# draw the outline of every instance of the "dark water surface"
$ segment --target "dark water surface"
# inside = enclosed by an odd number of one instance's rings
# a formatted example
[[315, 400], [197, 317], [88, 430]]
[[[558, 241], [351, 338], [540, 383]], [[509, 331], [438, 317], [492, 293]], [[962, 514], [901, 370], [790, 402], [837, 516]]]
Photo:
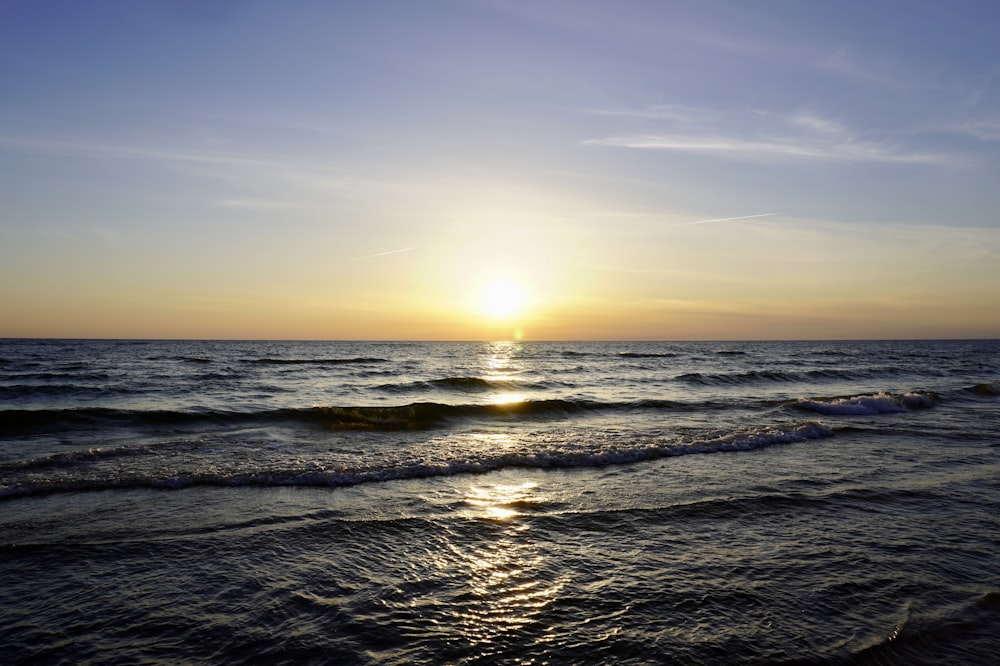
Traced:
[[661, 664], [995, 664], [1000, 653], [1000, 341], [725, 343], [362, 343], [6, 340], [0, 348], [0, 663], [30, 663]]

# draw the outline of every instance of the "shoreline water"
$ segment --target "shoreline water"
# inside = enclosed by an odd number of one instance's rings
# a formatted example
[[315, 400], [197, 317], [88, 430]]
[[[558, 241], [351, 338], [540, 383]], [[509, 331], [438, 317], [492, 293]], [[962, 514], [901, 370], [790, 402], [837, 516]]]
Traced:
[[[553, 663], [888, 663], [892, 664], [989, 663], [1000, 650], [1000, 564], [994, 554], [1000, 543], [1000, 369], [996, 341], [952, 343], [746, 343], [725, 348], [674, 343], [491, 346], [416, 343], [406, 346], [273, 343], [90, 343], [53, 353], [20, 341], [18, 355], [0, 344], [0, 386], [23, 386], [0, 412], [0, 486], [27, 481], [51, 489], [0, 499], [0, 570], [3, 574], [0, 651], [12, 663]], [[421, 428], [330, 428], [330, 418], [301, 413], [359, 406], [395, 410], [410, 404], [441, 404], [446, 415]], [[11, 411], [50, 410], [20, 431], [11, 430]], [[81, 410], [95, 418], [52, 425], [61, 410]], [[371, 475], [363, 484], [330, 482], [348, 472]], [[166, 409], [182, 418], [147, 418]], [[551, 409], [518, 407], [548, 400]], [[247, 363], [248, 358], [303, 362]]]

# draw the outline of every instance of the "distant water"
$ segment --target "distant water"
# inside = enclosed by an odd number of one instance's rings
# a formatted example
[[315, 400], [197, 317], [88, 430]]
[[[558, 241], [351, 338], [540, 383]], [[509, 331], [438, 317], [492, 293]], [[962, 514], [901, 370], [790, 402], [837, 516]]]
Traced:
[[720, 343], [366, 343], [6, 340], [0, 344], [0, 658], [4, 664], [126, 663], [393, 664], [996, 664], [1000, 650], [1000, 341]]

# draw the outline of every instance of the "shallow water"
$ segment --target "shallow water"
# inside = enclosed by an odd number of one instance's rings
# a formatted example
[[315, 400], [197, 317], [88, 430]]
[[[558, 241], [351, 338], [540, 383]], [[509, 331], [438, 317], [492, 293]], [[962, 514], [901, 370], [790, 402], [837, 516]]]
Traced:
[[529, 343], [517, 344], [0, 341], [0, 547], [0, 652], [8, 663], [892, 663], [993, 663], [1000, 650], [1000, 359], [997, 341], [766, 343]]

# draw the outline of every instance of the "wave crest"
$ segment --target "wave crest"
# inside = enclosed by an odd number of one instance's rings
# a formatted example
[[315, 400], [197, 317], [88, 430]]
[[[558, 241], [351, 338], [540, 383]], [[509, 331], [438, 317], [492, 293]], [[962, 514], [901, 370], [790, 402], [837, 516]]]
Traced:
[[[573, 447], [504, 452], [489, 450], [455, 460], [399, 462], [382, 467], [372, 465], [371, 460], [360, 460], [351, 465], [325, 467], [314, 460], [301, 462], [294, 468], [249, 470], [224, 472], [214, 470], [180, 474], [166, 472], [157, 476], [124, 475], [99, 477], [62, 475], [41, 480], [0, 485], [0, 500], [42, 494], [120, 489], [179, 489], [194, 486], [309, 486], [340, 487], [407, 479], [419, 479], [483, 473], [509, 468], [532, 468], [549, 469], [622, 465], [684, 455], [748, 451], [776, 445], [796, 443], [834, 436], [833, 430], [815, 421], [776, 427], [756, 428], [678, 441], [651, 441], [580, 449]], [[120, 448], [69, 452], [37, 461], [29, 466], [34, 468], [80, 464], [86, 467], [95, 460], [120, 456], [141, 455], [149, 451]], [[421, 406], [412, 406], [417, 414]]]
[[241, 426], [265, 423], [316, 424], [335, 430], [405, 430], [434, 428], [451, 420], [464, 419], [494, 420], [514, 417], [542, 419], [560, 418], [597, 411], [634, 410], [669, 410], [690, 405], [668, 400], [643, 400], [635, 402], [607, 402], [567, 399], [544, 399], [481, 404], [471, 403], [451, 404], [435, 402], [417, 402], [403, 405], [381, 406], [317, 406], [305, 408], [284, 408], [244, 411], [206, 410], [134, 410], [97, 407], [89, 408], [26, 410], [0, 410], [0, 435], [19, 435], [87, 428], [127, 427], [178, 428], [218, 424], [228, 426]]
[[896, 413], [929, 408], [935, 406], [938, 401], [934, 395], [922, 392], [894, 393], [880, 392], [875, 394], [848, 397], [809, 399], [800, 399], [795, 405], [801, 409], [831, 416], [850, 415], [873, 415], [885, 413]]
[[402, 406], [376, 407], [315, 407], [312, 411], [313, 416], [324, 422], [326, 426], [332, 429], [398, 430], [431, 428], [448, 420], [466, 418], [499, 418], [513, 416], [534, 416], [552, 418], [600, 409], [603, 405], [594, 402], [551, 399], [546, 400], [485, 404], [464, 404], [454, 405], [431, 402], [415, 403]]

